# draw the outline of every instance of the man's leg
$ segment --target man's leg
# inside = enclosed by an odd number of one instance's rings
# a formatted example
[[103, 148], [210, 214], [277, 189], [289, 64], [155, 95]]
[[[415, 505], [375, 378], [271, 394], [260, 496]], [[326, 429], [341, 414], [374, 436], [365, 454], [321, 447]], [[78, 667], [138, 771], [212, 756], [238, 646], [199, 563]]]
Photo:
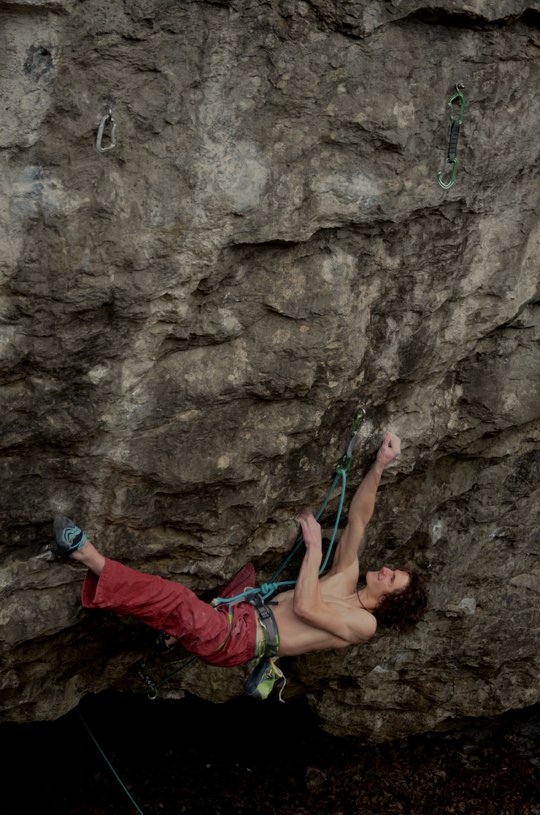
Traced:
[[54, 532], [56, 541], [52, 548], [53, 556], [57, 558], [69, 557], [82, 563], [98, 577], [101, 573], [105, 564], [105, 559], [88, 540], [84, 532], [71, 519], [64, 516], [56, 516], [54, 520]]
[[72, 559], [81, 563], [88, 568], [82, 591], [82, 605], [87, 608], [110, 610], [122, 615], [131, 615], [153, 628], [165, 632], [178, 640], [185, 649], [213, 664], [230, 665], [241, 664], [253, 658], [256, 645], [255, 610], [247, 604], [235, 606], [232, 620], [222, 606], [219, 610], [200, 600], [191, 590], [179, 583], [133, 569], [103, 556], [72, 521], [64, 519], [57, 526], [57, 546]]
[[95, 575], [99, 577], [101, 574], [105, 565], [105, 557], [100, 553], [97, 550], [88, 539], [81, 548], [70, 554], [71, 559], [75, 560], [81, 563]]
[[202, 602], [193, 592], [175, 581], [166, 580], [158, 576], [139, 572], [103, 556], [87, 538], [84, 532], [69, 517], [57, 516], [54, 521], [55, 542], [53, 550], [55, 557], [68, 557], [86, 566], [88, 570], [82, 589], [82, 603], [84, 607], [106, 609], [122, 614], [136, 617], [151, 627], [165, 632], [180, 640], [186, 648], [200, 656], [211, 654], [226, 640], [229, 630], [227, 615]]
[[133, 616], [156, 630], [163, 631], [179, 640], [183, 647], [203, 658], [218, 649], [227, 638], [229, 631], [227, 614], [216, 609], [199, 599], [191, 590], [179, 583], [133, 569], [103, 556], [91, 544], [87, 543], [79, 552], [71, 556], [89, 567], [82, 589], [82, 604], [85, 608], [108, 610], [121, 615]]

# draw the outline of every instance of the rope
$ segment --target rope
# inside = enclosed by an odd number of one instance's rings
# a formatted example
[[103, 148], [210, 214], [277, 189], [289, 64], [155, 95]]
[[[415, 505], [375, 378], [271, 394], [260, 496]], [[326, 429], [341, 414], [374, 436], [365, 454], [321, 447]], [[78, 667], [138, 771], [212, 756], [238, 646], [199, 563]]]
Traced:
[[134, 799], [109, 760], [91, 730], [80, 711], [77, 711], [78, 715], [90, 737], [120, 785], [132, 803], [139, 815], [145, 815]]
[[[354, 420], [349, 444], [341, 462], [336, 467], [336, 474], [322, 504], [315, 517], [319, 520], [326, 508], [341, 478], [341, 488], [340, 499], [332, 534], [325, 558], [319, 571], [320, 576], [326, 571], [332, 553], [344, 505], [347, 485], [347, 473], [352, 462], [354, 447], [360, 427], [365, 418], [365, 409], [360, 409], [357, 413]], [[233, 605], [255, 595], [260, 595], [264, 602], [279, 589], [296, 585], [297, 580], [277, 581], [278, 576], [283, 572], [302, 545], [304, 538], [300, 535], [291, 551], [277, 568], [268, 582], [263, 584], [259, 587], [247, 589], [234, 597], [226, 598], [217, 597], [211, 602], [215, 606], [225, 604]]]
[[[318, 511], [315, 517], [319, 520], [326, 508], [341, 476], [342, 486], [339, 504], [334, 525], [332, 536], [322, 565], [318, 574], [322, 574], [326, 571], [337, 533], [344, 504], [347, 482], [347, 475], [346, 470], [342, 467], [338, 465], [336, 475], [320, 509]], [[303, 537], [299, 536], [293, 548], [289, 554], [278, 567], [271, 578], [271, 583], [277, 578], [288, 565], [303, 543]], [[287, 584], [296, 584], [296, 581], [286, 581], [275, 585], [280, 586]]]

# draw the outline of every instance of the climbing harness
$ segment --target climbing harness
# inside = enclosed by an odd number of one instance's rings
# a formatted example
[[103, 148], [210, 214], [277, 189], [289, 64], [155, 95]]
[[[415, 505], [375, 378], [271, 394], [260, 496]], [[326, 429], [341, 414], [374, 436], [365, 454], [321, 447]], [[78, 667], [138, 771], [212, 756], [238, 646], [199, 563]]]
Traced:
[[[101, 153], [111, 150], [116, 146], [116, 123], [113, 117], [111, 108], [109, 107], [106, 111], [101, 120], [98, 130], [96, 141], [96, 150]], [[109, 143], [104, 143], [107, 139]]]
[[437, 179], [440, 187], [446, 190], [452, 188], [456, 182], [458, 166], [457, 150], [460, 128], [463, 123], [466, 102], [463, 94], [464, 84], [460, 82], [455, 85], [455, 91], [450, 97], [448, 104], [451, 111], [450, 115], [451, 121], [448, 150], [447, 155], [447, 164], [446, 169], [437, 173]]
[[286, 685], [286, 677], [277, 665], [279, 649], [279, 633], [276, 621], [271, 607], [272, 603], [265, 604], [260, 594], [249, 601], [256, 609], [261, 628], [265, 637], [262, 643], [257, 642], [256, 664], [244, 682], [244, 689], [247, 694], [258, 699], [266, 699], [272, 691], [276, 683], [280, 681], [279, 700], [283, 702], [282, 694]]
[[249, 602], [255, 607], [260, 625], [264, 636], [264, 641], [261, 643], [257, 643], [257, 649], [256, 658], [269, 657], [274, 657], [278, 655], [279, 647], [279, 633], [276, 621], [271, 607], [274, 603], [265, 604], [260, 595]]
[[[265, 693], [271, 679], [273, 684], [278, 679], [286, 680], [275, 664], [262, 666], [277, 655], [277, 647], [272, 651], [270, 644], [272, 637], [277, 636], [277, 625], [273, 630], [269, 617], [273, 617], [267, 600], [278, 590], [296, 585], [296, 580], [277, 580], [303, 544], [303, 538], [301, 534], [297, 539], [291, 551], [273, 573], [269, 582], [254, 588], [246, 588], [241, 592], [232, 596], [215, 597], [211, 604], [216, 607], [225, 604], [229, 606], [229, 620], [231, 606], [241, 602], [248, 602], [257, 608], [265, 636], [265, 653], [256, 655], [257, 662], [246, 682], [246, 691], [260, 698], [265, 698], [268, 694], [255, 690], [261, 681], [263, 687], [266, 681]], [[347, 475], [352, 462], [354, 449], [361, 426], [366, 417], [365, 409], [360, 408], [355, 416], [347, 449], [341, 460], [336, 466], [335, 476], [319, 510], [315, 516], [317, 520], [322, 516], [337, 486], [341, 481], [341, 488], [338, 508], [331, 538], [318, 575], [322, 575], [327, 569], [334, 546], [344, 505], [347, 483]], [[139, 674], [146, 686], [148, 698], [152, 700], [157, 699], [160, 687], [195, 661], [197, 657], [191, 656], [184, 659], [178, 667], [158, 682], [154, 680], [145, 661], [140, 664]], [[226, 644], [228, 638], [218, 647], [220, 651]], [[270, 613], [264, 612], [261, 620], [261, 608], [267, 609]], [[254, 687], [255, 693], [249, 690]], [[236, 585], [236, 577], [232, 580]], [[284, 688], [284, 683], [279, 696]]]

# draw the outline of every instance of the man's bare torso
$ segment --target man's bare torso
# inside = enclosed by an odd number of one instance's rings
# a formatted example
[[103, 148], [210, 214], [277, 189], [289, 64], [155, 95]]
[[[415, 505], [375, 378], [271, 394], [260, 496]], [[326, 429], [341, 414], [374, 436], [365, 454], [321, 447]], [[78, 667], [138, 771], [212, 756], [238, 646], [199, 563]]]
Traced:
[[[351, 641], [343, 639], [325, 630], [311, 626], [297, 617], [294, 610], [294, 589], [276, 595], [272, 602], [277, 602], [272, 608], [278, 627], [280, 639], [279, 656], [292, 656], [322, 650], [343, 648], [352, 645]], [[342, 573], [326, 575], [319, 580], [323, 600], [335, 612], [336, 616], [367, 615], [371, 620], [373, 615], [361, 608], [355, 588]]]

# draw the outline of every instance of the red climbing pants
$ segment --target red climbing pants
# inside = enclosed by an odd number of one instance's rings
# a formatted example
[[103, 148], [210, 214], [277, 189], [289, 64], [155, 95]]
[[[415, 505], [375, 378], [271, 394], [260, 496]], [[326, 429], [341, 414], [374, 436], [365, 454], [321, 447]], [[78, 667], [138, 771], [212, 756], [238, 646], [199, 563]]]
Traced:
[[184, 648], [210, 664], [227, 667], [245, 663], [254, 658], [256, 650], [256, 611], [250, 604], [243, 602], [230, 607], [230, 617], [228, 608], [223, 606], [213, 607], [202, 601], [190, 590], [179, 583], [136, 571], [114, 560], [106, 559], [104, 568], [99, 577], [88, 571], [82, 590], [82, 603], [84, 607], [110, 610], [120, 614], [134, 616], [151, 627], [165, 632], [178, 639]]

